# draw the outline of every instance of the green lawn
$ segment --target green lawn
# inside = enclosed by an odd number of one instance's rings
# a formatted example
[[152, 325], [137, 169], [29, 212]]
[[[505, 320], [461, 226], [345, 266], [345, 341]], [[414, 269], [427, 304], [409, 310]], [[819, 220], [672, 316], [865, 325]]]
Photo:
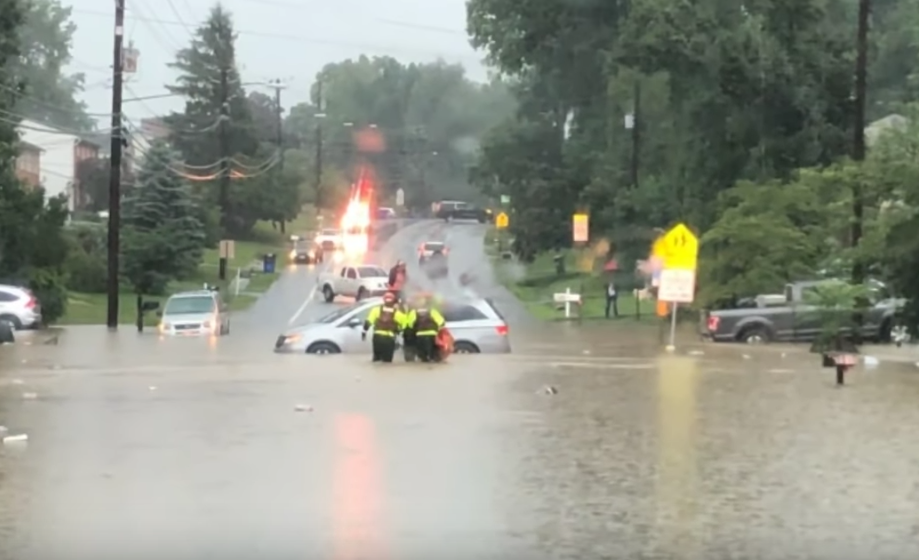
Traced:
[[[496, 276], [517, 298], [521, 300], [535, 317], [546, 320], [559, 320], [564, 318], [564, 310], [559, 310], [553, 300], [553, 294], [564, 292], [569, 287], [573, 293], [581, 293], [584, 302], [580, 318], [593, 320], [605, 318], [605, 291], [609, 276], [603, 273], [578, 271], [578, 255], [570, 251], [565, 253], [566, 273], [560, 276], [556, 272], [553, 255], [548, 253], [539, 255], [532, 264], [525, 265], [521, 263], [494, 258]], [[655, 322], [655, 303], [650, 300], [638, 301], [631, 293], [634, 282], [632, 278], [616, 277], [620, 290], [618, 304], [620, 319], [624, 325], [633, 324], [638, 316], [643, 321]], [[494, 241], [494, 237], [487, 237], [485, 242]]]
[[[228, 263], [227, 281], [219, 281], [219, 249], [207, 249], [197, 274], [192, 279], [172, 284], [166, 295], [146, 298], [164, 303], [170, 294], [183, 291], [201, 289], [205, 283], [219, 287], [226, 296], [231, 310], [238, 311], [245, 310], [258, 299], [258, 294], [265, 293], [279, 277], [281, 271], [287, 264], [290, 234], [302, 235], [311, 231], [315, 222], [315, 216], [311, 208], [306, 208], [299, 218], [287, 226], [287, 234], [282, 234], [267, 223], [259, 222], [252, 231], [252, 240], [235, 242], [235, 258]], [[57, 322], [62, 325], [95, 324], [105, 324], [107, 316], [107, 295], [71, 292], [69, 296], [67, 313]], [[119, 324], [134, 324], [136, 320], [136, 295], [122, 291], [119, 300]], [[237, 297], [233, 295], [230, 285], [239, 269], [247, 271], [254, 269], [245, 288]], [[261, 257], [266, 253], [274, 253], [277, 257], [276, 272], [271, 274], [261, 273]], [[155, 326], [157, 321], [155, 314], [149, 313], [145, 321], [148, 326]]]

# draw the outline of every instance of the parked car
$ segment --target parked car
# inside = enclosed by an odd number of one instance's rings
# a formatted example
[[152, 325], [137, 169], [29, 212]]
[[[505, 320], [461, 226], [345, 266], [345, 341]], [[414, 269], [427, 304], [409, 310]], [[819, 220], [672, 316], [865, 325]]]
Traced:
[[228, 309], [219, 291], [207, 289], [202, 290], [177, 293], [168, 298], [164, 307], [158, 314], [160, 317], [159, 330], [161, 334], [169, 336], [196, 335], [226, 335], [230, 333], [230, 318]]
[[[733, 341], [755, 343], [776, 341], [795, 342], [813, 341], [823, 332], [826, 311], [809, 300], [808, 292], [838, 281], [834, 280], [812, 281], [791, 283], [786, 286], [783, 299], [776, 295], [764, 295], [744, 300], [735, 308], [710, 311], [703, 314], [702, 335], [715, 341]], [[897, 312], [903, 306], [904, 300], [890, 297], [882, 283], [873, 282], [871, 289], [873, 295], [871, 304], [864, 315], [861, 336], [868, 340], [889, 341]], [[837, 313], [852, 314], [854, 309], [838, 309]]]
[[[370, 342], [361, 340], [362, 325], [372, 309], [382, 304], [382, 298], [371, 298], [337, 310], [313, 323], [292, 329], [279, 336], [275, 345], [275, 352], [282, 353], [331, 354], [346, 353], [370, 353]], [[440, 309], [446, 321], [446, 326], [454, 337], [454, 352], [467, 354], [488, 353], [499, 354], [512, 352], [508, 336], [508, 326], [496, 307], [488, 299], [469, 299], [445, 303]]]
[[379, 266], [373, 265], [361, 265], [359, 266], [345, 266], [337, 273], [331, 272], [320, 275], [319, 282], [325, 301], [329, 303], [333, 302], [336, 297], [340, 295], [351, 297], [360, 300], [370, 297], [381, 295], [388, 290], [389, 273]]
[[437, 218], [447, 221], [460, 220], [474, 220], [480, 223], [486, 223], [489, 219], [489, 212], [485, 210], [465, 202], [455, 201], [443, 201], [435, 205], [435, 214]]
[[41, 326], [42, 318], [40, 303], [30, 290], [22, 287], [7, 285], [0, 285], [0, 322], [5, 322], [14, 330], [33, 329]]

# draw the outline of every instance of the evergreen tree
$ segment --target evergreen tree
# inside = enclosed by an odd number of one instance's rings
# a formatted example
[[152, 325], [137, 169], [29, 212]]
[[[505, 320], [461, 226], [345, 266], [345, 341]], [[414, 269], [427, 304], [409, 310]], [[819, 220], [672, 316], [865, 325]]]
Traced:
[[123, 216], [123, 273], [139, 294], [162, 294], [171, 280], [186, 278], [195, 272], [201, 261], [205, 242], [205, 227], [199, 218], [199, 209], [189, 186], [174, 170], [178, 155], [164, 142], [157, 142], [149, 149], [138, 177], [138, 183], [124, 203]]
[[[7, 119], [0, 121], [0, 278], [4, 282], [27, 284], [41, 301], [45, 321], [52, 321], [63, 315], [66, 304], [66, 293], [64, 286], [63, 264], [67, 254], [67, 245], [63, 237], [63, 225], [67, 217], [67, 205], [63, 197], [46, 200], [42, 189], [25, 189], [15, 176], [15, 164], [19, 140], [15, 124]], [[23, 20], [20, 1], [12, 0], [0, 0], [0, 111], [9, 114], [20, 99], [21, 84], [12, 69], [19, 54], [19, 30]]]
[[[181, 155], [184, 162], [193, 173], [205, 176], [220, 175], [212, 180], [200, 182], [201, 188], [207, 188], [206, 199], [214, 205], [219, 205], [219, 183], [223, 173], [221, 164], [226, 156], [247, 162], [257, 160], [261, 155], [251, 111], [235, 60], [235, 34], [231, 16], [219, 3], [211, 11], [208, 19], [197, 31], [188, 47], [178, 52], [175, 62], [170, 65], [180, 73], [174, 85], [166, 85], [170, 92], [185, 97], [185, 112], [171, 114], [166, 120], [171, 129], [170, 139]], [[254, 222], [242, 218], [241, 214], [247, 214], [249, 205], [233, 193], [239, 190], [235, 187], [230, 194], [229, 208], [222, 208], [228, 226], [237, 231]]]

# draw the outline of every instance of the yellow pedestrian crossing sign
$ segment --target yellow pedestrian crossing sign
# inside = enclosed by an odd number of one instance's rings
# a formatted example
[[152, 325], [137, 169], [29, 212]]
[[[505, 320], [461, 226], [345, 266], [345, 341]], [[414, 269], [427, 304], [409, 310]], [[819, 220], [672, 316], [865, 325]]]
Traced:
[[663, 238], [664, 268], [668, 269], [697, 270], [697, 265], [699, 244], [698, 239], [686, 225], [681, 223], [667, 232]]
[[509, 216], [504, 212], [500, 212], [496, 217], [495, 224], [498, 229], [504, 229], [508, 228], [509, 224]]

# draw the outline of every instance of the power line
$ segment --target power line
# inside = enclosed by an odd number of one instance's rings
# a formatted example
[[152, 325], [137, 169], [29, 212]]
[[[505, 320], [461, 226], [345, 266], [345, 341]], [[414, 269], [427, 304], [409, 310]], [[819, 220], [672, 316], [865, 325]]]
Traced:
[[[423, 49], [407, 49], [397, 47], [393, 48], [389, 47], [384, 48], [380, 45], [354, 43], [338, 40], [315, 38], [298, 35], [281, 34], [273, 32], [235, 29], [235, 32], [240, 35], [291, 41], [310, 44], [352, 48], [370, 52], [379, 51], [401, 52], [405, 54], [419, 55], [417, 54], [435, 55], [439, 57], [451, 58], [470, 62], [474, 61], [478, 64], [483, 62], [484, 56], [476, 57], [466, 54], [435, 52]], [[185, 26], [184, 22], [157, 18], [140, 16], [133, 19], [149, 23], [156, 23], [166, 26]], [[92, 16], [105, 17], [109, 16], [105, 12], [74, 8], [73, 12]]]

